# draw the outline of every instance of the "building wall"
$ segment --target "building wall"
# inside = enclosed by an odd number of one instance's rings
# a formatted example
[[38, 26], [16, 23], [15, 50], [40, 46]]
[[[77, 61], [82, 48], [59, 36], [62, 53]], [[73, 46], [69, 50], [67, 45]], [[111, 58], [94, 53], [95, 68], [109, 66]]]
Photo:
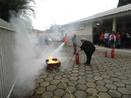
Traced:
[[90, 41], [93, 42], [93, 27], [92, 23], [78, 23], [74, 24], [71, 24], [63, 26], [62, 29], [65, 35], [66, 33], [67, 35], [68, 36], [70, 40], [69, 39], [69, 44], [73, 43], [72, 42], [72, 40], [71, 39], [74, 34], [78, 35], [77, 36], [77, 42], [79, 46], [81, 45], [81, 41], [79, 41], [83, 38], [85, 38]]
[[15, 81], [15, 74], [13, 62], [14, 60], [13, 55], [13, 51], [14, 37], [14, 33], [13, 29], [10, 24], [0, 19], [0, 98], [9, 98], [9, 96], [13, 88]]
[[78, 35], [80, 39], [83, 38], [88, 38], [86, 39], [92, 42], [94, 40], [92, 39], [93, 37], [92, 38], [93, 34], [92, 36], [93, 31], [93, 27], [92, 23], [88, 24], [78, 27], [80, 28], [76, 31], [77, 33], [76, 34]]

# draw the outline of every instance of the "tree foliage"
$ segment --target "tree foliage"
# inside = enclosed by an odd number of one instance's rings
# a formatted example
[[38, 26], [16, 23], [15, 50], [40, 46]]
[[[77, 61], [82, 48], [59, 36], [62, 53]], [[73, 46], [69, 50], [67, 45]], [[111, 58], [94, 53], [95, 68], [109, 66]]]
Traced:
[[131, 0], [119, 0], [118, 5], [118, 7], [129, 4], [130, 2], [131, 4]]
[[3, 20], [9, 21], [10, 17], [11, 17], [11, 13], [15, 13], [13, 14], [17, 15], [21, 13], [26, 13], [27, 14], [29, 12], [34, 13], [33, 6], [30, 5], [31, 2], [35, 2], [32, 0], [0, 0], [0, 18], [5, 19]]

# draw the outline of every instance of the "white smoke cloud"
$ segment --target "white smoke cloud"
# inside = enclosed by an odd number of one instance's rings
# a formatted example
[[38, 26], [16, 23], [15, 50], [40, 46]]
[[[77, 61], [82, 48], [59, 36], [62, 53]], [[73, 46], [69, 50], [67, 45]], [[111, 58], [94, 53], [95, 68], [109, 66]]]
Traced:
[[15, 84], [14, 94], [18, 97], [16, 98], [21, 98], [32, 90], [34, 85], [34, 80], [39, 73], [40, 73], [40, 69], [42, 68], [41, 63], [37, 55], [39, 55], [39, 53], [37, 49], [33, 43], [31, 37], [32, 29], [31, 22], [28, 17], [23, 16], [25, 17], [20, 16], [19, 18], [13, 17], [11, 19], [11, 23], [13, 26], [16, 32], [15, 33], [15, 43], [14, 50], [15, 60], [14, 65], [15, 63], [15, 69], [17, 77], [16, 86]]
[[[17, 96], [17, 98], [23, 98], [24, 96], [25, 95], [29, 93], [33, 90], [34, 86], [34, 81], [37, 76], [41, 73], [41, 69], [42, 71], [46, 71], [42, 69], [46, 67], [45, 60], [50, 56], [58, 58], [61, 62], [62, 63], [61, 68], [67, 68], [68, 66], [68, 62], [70, 58], [66, 56], [67, 54], [65, 50], [64, 49], [64, 43], [60, 42], [58, 43], [54, 42], [50, 42], [49, 46], [44, 43], [42, 46], [40, 43], [40, 49], [34, 45], [32, 37], [32, 29], [31, 20], [27, 17], [23, 16], [25, 17], [20, 16], [19, 18], [13, 17], [11, 18], [11, 22], [16, 32], [15, 33], [15, 44], [14, 48], [15, 62], [14, 62], [16, 69], [15, 69], [16, 71], [17, 79], [14, 91], [15, 96]], [[44, 38], [41, 40], [45, 40]], [[55, 37], [54, 34], [53, 37]], [[56, 37], [58, 37], [57, 34]], [[72, 49], [73, 51], [73, 48]]]

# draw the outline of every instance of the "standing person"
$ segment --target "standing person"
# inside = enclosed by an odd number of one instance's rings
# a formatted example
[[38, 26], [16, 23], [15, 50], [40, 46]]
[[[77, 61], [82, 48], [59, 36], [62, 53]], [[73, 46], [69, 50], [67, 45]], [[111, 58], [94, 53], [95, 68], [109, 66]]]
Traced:
[[64, 42], [66, 46], [68, 41], [67, 34], [65, 34], [64, 38]]
[[125, 48], [125, 44], [126, 36], [125, 32], [122, 32], [121, 35], [121, 48]]
[[74, 54], [76, 54], [77, 50], [77, 41], [76, 34], [74, 34], [72, 38], [72, 41], [74, 50]]
[[110, 48], [115, 47], [116, 40], [116, 36], [114, 31], [113, 30], [109, 37], [110, 44]]
[[45, 38], [45, 44], [48, 45], [49, 45], [49, 41], [48, 38]]
[[85, 53], [87, 58], [85, 63], [83, 64], [90, 65], [91, 60], [92, 56], [92, 54], [93, 54], [95, 50], [95, 46], [93, 45], [94, 44], [84, 38], [82, 39], [81, 40], [82, 44], [80, 48], [81, 48], [81, 51], [82, 49]]
[[99, 45], [102, 46], [104, 45], [104, 33], [102, 32], [100, 32], [99, 39]]
[[130, 43], [129, 45], [130, 41], [130, 35], [127, 31], [126, 36], [125, 42], [126, 46], [125, 44], [126, 48], [129, 48], [130, 46], [129, 47]]
[[116, 47], [119, 48], [120, 48], [121, 44], [121, 37], [119, 32], [117, 32], [116, 35]]
[[108, 47], [108, 38], [109, 34], [110, 33], [106, 32], [104, 34], [104, 41], [105, 47]]

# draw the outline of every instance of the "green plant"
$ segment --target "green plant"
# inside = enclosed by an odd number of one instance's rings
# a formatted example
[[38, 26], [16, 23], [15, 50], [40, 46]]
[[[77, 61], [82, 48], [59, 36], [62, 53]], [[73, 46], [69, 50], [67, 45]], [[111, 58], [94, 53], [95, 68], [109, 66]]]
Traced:
[[27, 14], [32, 14], [30, 13], [34, 14], [34, 10], [32, 5], [30, 4], [35, 1], [31, 0], [0, 0], [0, 18], [5, 19], [3, 20], [9, 21], [10, 18], [12, 13], [15, 15], [22, 14], [22, 13]]

